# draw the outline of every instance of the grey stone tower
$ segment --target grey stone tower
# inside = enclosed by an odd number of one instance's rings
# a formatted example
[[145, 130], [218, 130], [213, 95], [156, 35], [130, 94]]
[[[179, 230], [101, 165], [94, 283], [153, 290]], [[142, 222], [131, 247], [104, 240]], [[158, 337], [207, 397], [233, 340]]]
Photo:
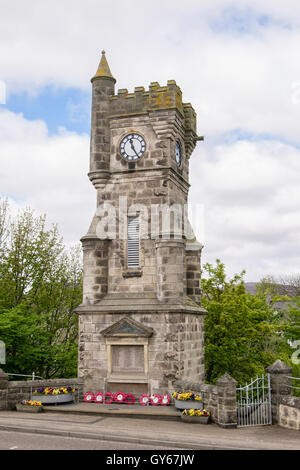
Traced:
[[[92, 115], [89, 177], [97, 192], [97, 209], [87, 234], [81, 239], [84, 256], [83, 302], [77, 309], [79, 316], [79, 377], [84, 377], [85, 389], [92, 392], [161, 393], [172, 392], [174, 380], [179, 379], [204, 382], [204, 311], [200, 304], [200, 258], [202, 246], [193, 236], [186, 236], [189, 221], [184, 217], [189, 187], [189, 159], [196, 144], [196, 114], [190, 103], [182, 103], [182, 92], [173, 79], [164, 87], [153, 81], [147, 91], [142, 87], [136, 87], [133, 94], [122, 88], [115, 94], [115, 80], [110, 71], [104, 51], [96, 74], [92, 79]], [[110, 221], [104, 229], [104, 220]]]

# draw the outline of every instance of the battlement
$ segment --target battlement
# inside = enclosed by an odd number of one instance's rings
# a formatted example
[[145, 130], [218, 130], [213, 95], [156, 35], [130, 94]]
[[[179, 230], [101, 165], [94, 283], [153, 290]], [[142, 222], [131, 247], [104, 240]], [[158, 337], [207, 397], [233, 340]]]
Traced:
[[148, 90], [141, 86], [135, 87], [133, 93], [129, 93], [127, 89], [123, 88], [118, 90], [117, 94], [110, 97], [110, 117], [120, 117], [123, 115], [142, 114], [158, 110], [165, 110], [176, 109], [185, 121], [187, 128], [196, 131], [196, 114], [190, 103], [183, 103], [181, 90], [174, 80], [168, 80], [167, 85], [162, 87], [158, 82], [151, 82]]

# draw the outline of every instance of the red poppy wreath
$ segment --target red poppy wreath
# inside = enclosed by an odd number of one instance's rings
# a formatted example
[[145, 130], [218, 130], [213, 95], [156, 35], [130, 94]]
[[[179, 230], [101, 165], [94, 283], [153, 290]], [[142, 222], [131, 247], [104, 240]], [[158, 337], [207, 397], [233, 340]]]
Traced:
[[124, 402], [130, 405], [133, 405], [135, 403], [135, 399], [134, 395], [130, 394], [126, 394], [125, 397]]
[[114, 398], [114, 394], [110, 393], [111, 392], [106, 392], [105, 395], [105, 403], [107, 404], [111, 404], [113, 402]]
[[148, 405], [149, 401], [149, 396], [146, 394], [142, 394], [139, 399], [140, 404], [143, 406], [144, 406]]
[[165, 394], [161, 396], [161, 405], [164, 406], [168, 405], [170, 404], [170, 400], [171, 400], [169, 395]]
[[89, 392], [85, 393], [84, 397], [84, 401], [87, 402], [92, 402], [94, 398], [94, 397], [93, 393]]
[[119, 392], [115, 394], [114, 399], [115, 402], [122, 403], [124, 400], [126, 396], [125, 393], [121, 392]]
[[99, 403], [103, 403], [104, 399], [104, 397], [103, 393], [99, 392], [97, 392], [94, 396], [94, 402]]
[[156, 406], [161, 404], [161, 396], [156, 394], [155, 394], [150, 397], [150, 401], [151, 405]]

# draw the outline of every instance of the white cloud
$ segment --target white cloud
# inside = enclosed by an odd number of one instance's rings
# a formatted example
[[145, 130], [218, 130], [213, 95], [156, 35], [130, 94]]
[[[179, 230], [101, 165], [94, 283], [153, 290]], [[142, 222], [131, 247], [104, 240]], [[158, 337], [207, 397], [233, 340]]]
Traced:
[[49, 136], [44, 122], [38, 121], [27, 121], [23, 116], [14, 114], [8, 111], [0, 111], [1, 168], [0, 175], [0, 194], [16, 201], [19, 206], [29, 206], [41, 214], [46, 213], [48, 222], [57, 223], [66, 242], [76, 242], [87, 230], [91, 220], [95, 206], [95, 192], [87, 176], [89, 157], [89, 137], [85, 135], [81, 136], [63, 131], [59, 135]]
[[243, 141], [225, 145], [219, 145], [214, 150], [213, 161], [210, 151], [205, 151], [205, 146], [198, 148], [196, 154], [191, 161], [191, 179], [190, 202], [195, 204], [201, 202], [205, 207], [205, 232], [203, 260], [212, 262], [218, 257], [223, 260], [231, 272], [238, 272], [246, 268], [248, 280], [256, 280], [267, 274], [295, 273], [299, 271], [300, 257], [299, 245], [300, 241], [300, 188], [299, 184], [300, 164], [300, 150], [277, 141], [260, 141], [256, 142]]
[[[0, 79], [6, 82], [8, 94], [25, 90], [34, 95], [47, 84], [66, 87], [77, 87], [90, 90], [90, 78], [96, 71], [101, 49], [105, 48], [112, 72], [117, 80], [117, 87], [132, 90], [136, 86], [147, 86], [152, 81], [158, 81], [164, 84], [170, 79], [175, 79], [182, 89], [184, 100], [193, 104], [198, 114], [199, 133], [215, 139], [235, 129], [242, 129], [254, 135], [267, 134], [300, 143], [298, 124], [300, 116], [300, 105], [295, 98], [299, 95], [294, 87], [300, 79], [300, 66], [298, 48], [300, 40], [300, 15], [297, 1], [272, 1], [189, 0], [184, 3], [178, 1], [152, 2], [146, 5], [136, 0], [125, 2], [119, 0], [111, 4], [97, 0], [78, 1], [64, 0], [57, 2], [30, 0], [22, 3], [18, 0], [2, 5], [0, 20]], [[230, 19], [234, 12], [242, 18], [266, 16], [270, 20], [265, 27], [259, 23], [254, 33], [250, 30], [248, 34], [237, 34]], [[229, 27], [219, 31], [211, 26], [225, 20], [229, 18]]]
[[[63, 0], [56, 2], [34, 0], [5, 2], [0, 0], [0, 81], [5, 83], [8, 94], [25, 91], [34, 95], [50, 84], [59, 87], [75, 87], [91, 91], [90, 77], [95, 73], [102, 48], [106, 49], [110, 68], [117, 81], [116, 87], [133, 90], [135, 86], [148, 86], [152, 80], [165, 85], [168, 79], [175, 79], [182, 90], [184, 101], [192, 103], [197, 112], [199, 135], [205, 135], [205, 141], [199, 145], [191, 160], [191, 202], [205, 204], [206, 224], [204, 260], [224, 259], [232, 272], [247, 268], [249, 280], [256, 280], [265, 273], [293, 272], [299, 264], [299, 187], [297, 180], [299, 173], [300, 63], [299, 59], [300, 15], [298, 0], [219, 0], [153, 1], [147, 3], [135, 0], [108, 2], [101, 0]], [[58, 223], [67, 241], [79, 239], [90, 222], [95, 202], [94, 190], [87, 177], [89, 155], [89, 138], [64, 131], [50, 137], [42, 115], [40, 121], [27, 121], [24, 117], [3, 110], [0, 114], [1, 193], [9, 195], [21, 204], [28, 204]], [[75, 111], [73, 103], [69, 101], [69, 112]], [[238, 140], [241, 135], [248, 135], [248, 140]], [[85, 113], [84, 105], [79, 111]]]
[[[276, 141], [248, 142], [243, 141], [214, 147], [214, 154], [201, 142], [191, 160], [191, 177], [190, 204], [204, 204], [205, 234], [204, 241], [203, 261], [214, 262], [217, 257], [224, 261], [230, 274], [246, 269], [248, 280], [256, 280], [268, 273], [279, 274], [297, 272], [300, 261], [299, 243], [300, 229], [300, 188], [297, 180], [300, 170], [300, 150]], [[66, 242], [75, 243], [86, 232], [95, 208], [96, 193], [87, 177], [89, 154], [89, 137], [63, 131], [58, 135], [48, 136], [45, 124], [40, 121], [29, 122], [21, 116], [3, 110], [0, 114], [1, 144], [1, 166], [0, 181], [1, 195], [9, 195], [15, 202], [15, 206], [30, 206], [39, 213], [46, 213], [49, 222], [57, 223]]]

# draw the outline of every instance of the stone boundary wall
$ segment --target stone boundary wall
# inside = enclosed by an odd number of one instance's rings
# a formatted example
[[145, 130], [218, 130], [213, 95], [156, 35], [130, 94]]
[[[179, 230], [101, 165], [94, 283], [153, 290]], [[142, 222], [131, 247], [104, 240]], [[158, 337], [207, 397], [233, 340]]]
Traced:
[[300, 431], [300, 397], [295, 397], [292, 396], [288, 397], [282, 397], [281, 402], [279, 405], [279, 413], [278, 411], [279, 417], [278, 424], [283, 427]]
[[237, 428], [237, 411], [236, 388], [236, 381], [228, 374], [224, 374], [216, 383], [216, 385], [211, 385], [203, 383], [198, 384], [186, 381], [177, 380], [174, 384], [177, 392], [190, 392], [200, 394], [203, 400], [203, 408], [211, 413], [211, 421], [224, 428]]
[[31, 392], [37, 389], [37, 388], [46, 387], [58, 388], [66, 386], [71, 386], [75, 388], [75, 400], [82, 400], [83, 396], [83, 381], [77, 378], [61, 379], [30, 380], [26, 381], [11, 381], [5, 380], [4, 374], [0, 378], [0, 410], [10, 410], [15, 409], [15, 405], [23, 400], [29, 400], [31, 397]]
[[210, 412], [211, 414], [211, 418], [212, 422], [217, 422], [218, 420], [218, 393], [217, 386], [213, 385], [206, 384], [202, 384], [199, 391], [203, 398], [203, 408]]
[[[180, 392], [190, 392], [202, 394], [204, 408], [210, 411], [212, 421], [224, 428], [233, 428], [237, 427], [237, 410], [236, 387], [237, 383], [231, 376], [226, 373], [216, 383], [216, 385], [200, 384], [179, 380], [174, 383], [175, 391]], [[300, 397], [292, 397], [291, 378], [292, 369], [280, 360], [277, 360], [270, 366], [266, 368], [266, 372], [270, 374], [271, 392], [272, 424], [277, 424], [280, 426], [296, 430], [300, 430]]]
[[212, 385], [201, 383], [194, 383], [186, 381], [178, 380], [174, 383], [176, 390], [173, 390], [180, 393], [181, 392], [187, 393], [188, 392], [201, 395], [203, 402], [203, 408], [211, 412], [211, 418], [212, 422], [217, 422], [218, 414], [218, 398], [217, 387], [216, 385]]
[[[237, 382], [227, 373], [217, 380], [216, 385], [211, 385], [203, 383], [195, 383], [184, 380], [178, 380], [173, 383], [174, 391], [179, 392], [190, 392], [200, 394], [203, 399], [203, 408], [211, 412], [211, 418], [213, 422], [224, 428], [237, 428], [237, 409], [236, 388]], [[291, 368], [279, 360], [265, 370], [270, 373], [271, 381], [272, 423], [289, 429], [300, 430], [300, 397], [294, 397], [291, 393], [290, 380]], [[0, 410], [14, 409], [16, 404], [25, 399], [30, 399], [31, 391], [41, 387], [48, 387], [58, 388], [64, 386], [73, 386], [76, 390], [76, 400], [83, 400], [84, 386], [83, 380], [79, 378], [69, 379], [58, 379], [19, 381], [9, 381], [7, 376], [0, 368]]]
[[272, 410], [272, 423], [289, 429], [300, 430], [300, 397], [296, 397], [292, 395], [292, 382], [291, 378], [292, 372], [292, 368], [286, 364], [279, 360], [277, 360], [265, 370], [271, 375], [271, 388]]
[[7, 389], [5, 390], [0, 390], [0, 410], [6, 410], [7, 408]]

